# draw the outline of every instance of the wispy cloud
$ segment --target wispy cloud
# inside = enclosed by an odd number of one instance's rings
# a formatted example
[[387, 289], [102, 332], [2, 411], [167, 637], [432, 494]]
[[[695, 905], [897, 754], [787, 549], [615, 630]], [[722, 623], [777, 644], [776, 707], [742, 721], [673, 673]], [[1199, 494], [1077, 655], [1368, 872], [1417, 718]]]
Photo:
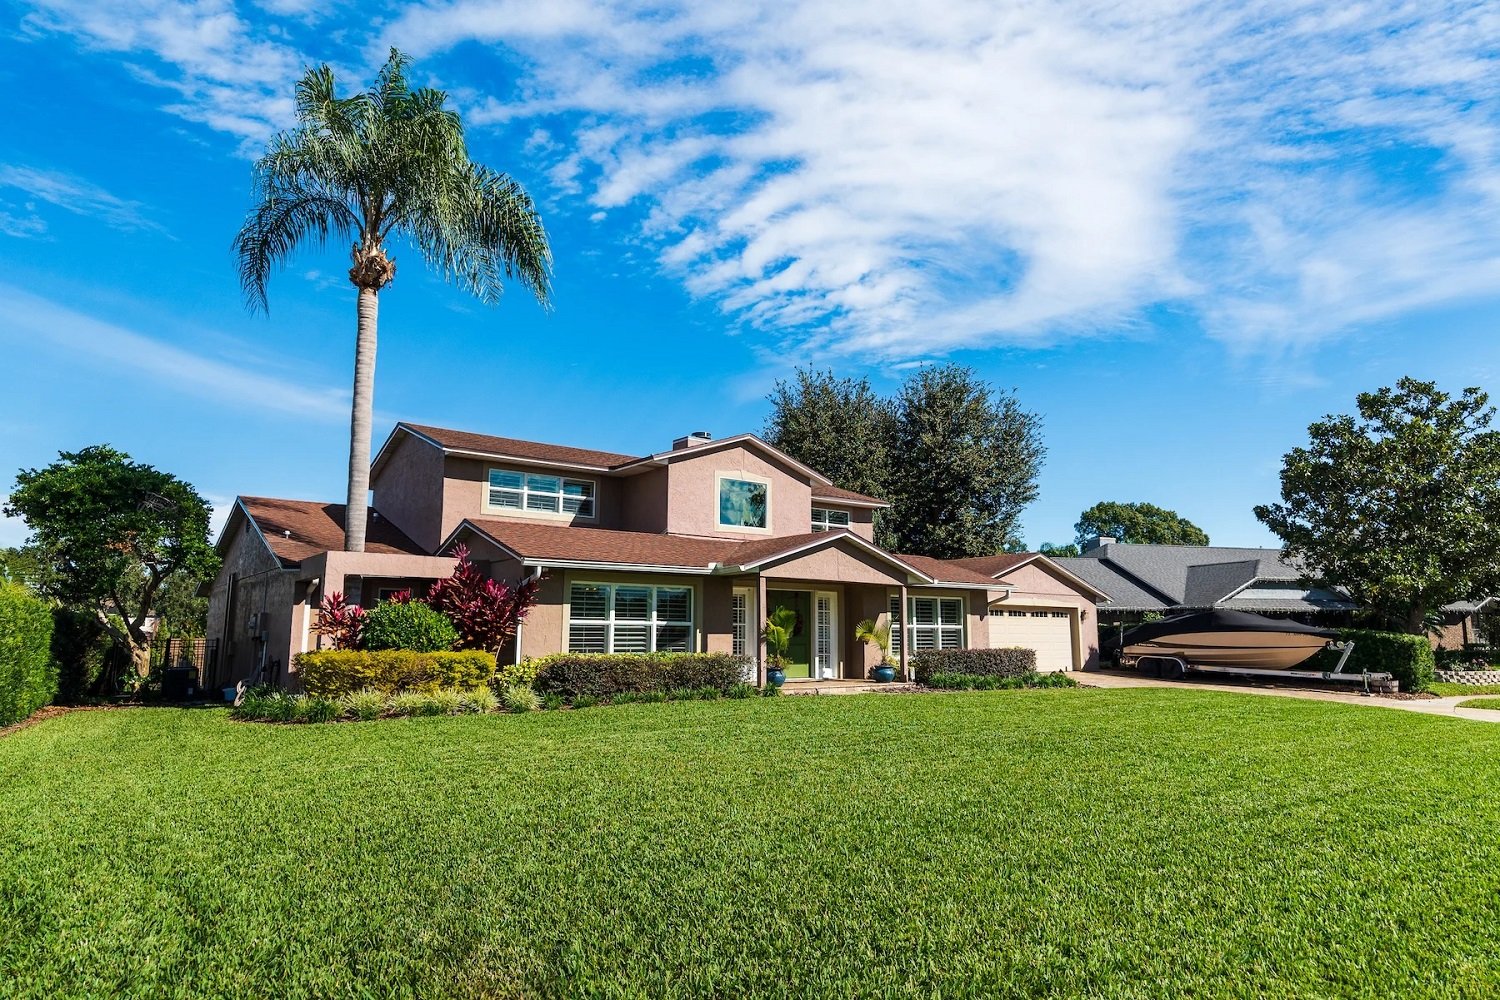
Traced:
[[[1214, 334], [1236, 344], [1304, 342], [1368, 321], [1491, 289], [1500, 252], [1499, 10], [1483, 3], [1364, 0], [1331, 8], [1321, 3], [1042, 2], [999, 9], [984, 0], [915, 5], [889, 0], [854, 5], [828, 0], [773, 7], [620, 2], [529, 5], [503, 0], [437, 0], [406, 12], [383, 38], [432, 54], [470, 40], [518, 51], [527, 70], [514, 98], [479, 103], [477, 119], [508, 123], [573, 111], [587, 116], [551, 176], [601, 208], [642, 204], [663, 265], [699, 294], [798, 347], [903, 357], [998, 342], [1032, 343], [1120, 326], [1154, 302], [1194, 303]], [[1394, 190], [1381, 156], [1412, 149], [1432, 152], [1419, 183]]]
[[[115, 0], [109, 4], [89, 0], [35, 0], [22, 26], [33, 34], [64, 32], [91, 49], [123, 54], [141, 79], [168, 88], [179, 96], [167, 108], [180, 116], [252, 142], [261, 140], [290, 118], [293, 107], [290, 85], [303, 69], [303, 59], [279, 32], [258, 28], [229, 0]], [[284, 13], [306, 5], [285, 2], [269, 6]]]
[[78, 215], [94, 219], [106, 225], [127, 231], [146, 230], [165, 232], [161, 226], [147, 217], [139, 203], [122, 199], [94, 183], [64, 172], [19, 165], [0, 164], [0, 189], [19, 191], [33, 201], [26, 206], [27, 215], [17, 217], [8, 213], [0, 217], [0, 229], [14, 236], [36, 236], [46, 232], [46, 223], [35, 211], [35, 202], [40, 201]]
[[[1046, 0], [998, 7], [989, 0], [743, 3], [672, 0], [426, 0], [341, 31], [338, 43], [362, 48], [366, 66], [393, 43], [416, 54], [464, 100], [470, 122], [517, 129], [528, 156], [545, 161], [553, 194], [583, 202], [587, 214], [638, 219], [659, 268], [762, 335], [773, 351], [904, 359], [993, 344], [1034, 344], [1131, 328], [1152, 305], [1195, 308], [1210, 333], [1239, 349], [1283, 351], [1428, 306], [1494, 292], [1500, 267], [1500, 8], [1485, 0], [1139, 0]], [[224, 0], [37, 1], [26, 25], [122, 55], [142, 76], [175, 90], [172, 111], [251, 142], [290, 119], [290, 84], [306, 60], [286, 22], [265, 22], [265, 10], [310, 16], [301, 0], [262, 0], [258, 9]], [[520, 74], [511, 93], [489, 93], [453, 52], [472, 42], [495, 48]]]
[[6, 320], [0, 327], [0, 341], [48, 344], [67, 352], [71, 364], [89, 364], [114, 371], [127, 371], [152, 378], [171, 391], [201, 397], [221, 406], [260, 411], [275, 411], [313, 420], [348, 420], [349, 406], [347, 392], [311, 386], [251, 370], [242, 364], [201, 356], [14, 287], [0, 284], [0, 313]]

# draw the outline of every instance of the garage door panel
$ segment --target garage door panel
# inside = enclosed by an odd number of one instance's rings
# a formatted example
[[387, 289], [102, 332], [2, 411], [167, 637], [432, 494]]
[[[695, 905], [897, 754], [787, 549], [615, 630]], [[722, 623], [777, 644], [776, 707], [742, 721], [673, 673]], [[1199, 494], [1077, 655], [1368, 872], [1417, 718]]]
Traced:
[[1073, 631], [1071, 613], [1064, 609], [1027, 608], [998, 610], [990, 615], [990, 647], [1020, 647], [1034, 649], [1037, 653], [1037, 669], [1042, 672], [1071, 670], [1075, 668], [1072, 635]]

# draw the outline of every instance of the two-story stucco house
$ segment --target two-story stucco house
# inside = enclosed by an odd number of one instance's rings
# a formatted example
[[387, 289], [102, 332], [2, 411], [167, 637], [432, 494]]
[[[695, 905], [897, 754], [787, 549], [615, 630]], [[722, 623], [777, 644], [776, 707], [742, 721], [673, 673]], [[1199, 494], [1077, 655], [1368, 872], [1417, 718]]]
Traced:
[[365, 553], [343, 552], [343, 505], [239, 496], [217, 545], [225, 562], [210, 592], [209, 631], [220, 649], [212, 683], [226, 684], [252, 677], [295, 684], [294, 656], [319, 644], [311, 627], [322, 597], [336, 592], [367, 607], [403, 588], [418, 591], [452, 571], [454, 547], [466, 545], [474, 562], [499, 581], [541, 576], [540, 597], [506, 659], [560, 652], [723, 651], [751, 656], [763, 681], [766, 661], [759, 625], [777, 606], [796, 610], [798, 623], [790, 652], [789, 680], [864, 679], [878, 662], [878, 653], [854, 640], [856, 622], [895, 618], [896, 651], [904, 668], [911, 650], [1025, 645], [1037, 649], [1042, 670], [1072, 670], [1095, 664], [1097, 658], [1096, 589], [1040, 555], [949, 561], [885, 551], [873, 542], [873, 514], [887, 504], [844, 489], [749, 433], [715, 441], [703, 433], [688, 435], [661, 453], [633, 456], [399, 423], [371, 464], [372, 501]]

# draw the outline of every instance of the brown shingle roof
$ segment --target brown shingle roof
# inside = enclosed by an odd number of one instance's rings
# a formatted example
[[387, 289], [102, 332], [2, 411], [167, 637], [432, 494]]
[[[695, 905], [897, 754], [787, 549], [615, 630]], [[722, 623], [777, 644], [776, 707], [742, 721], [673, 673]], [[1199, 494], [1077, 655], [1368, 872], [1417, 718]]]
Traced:
[[403, 426], [435, 441], [444, 448], [520, 459], [605, 468], [609, 468], [637, 460], [636, 456], [493, 436], [402, 422], [399, 426]]
[[[758, 564], [817, 543], [857, 537], [846, 531], [816, 532], [747, 541], [705, 539], [679, 535], [533, 523], [498, 519], [467, 519], [467, 524], [525, 559], [617, 564], [624, 566], [655, 566], [703, 570], [713, 566], [741, 566]], [[911, 566], [906, 557], [895, 557]]]
[[952, 562], [961, 567], [988, 577], [993, 577], [1016, 567], [1037, 557], [1037, 553], [1016, 553], [952, 560]]
[[[242, 496], [239, 500], [263, 535], [274, 554], [288, 567], [323, 552], [342, 550], [344, 543], [345, 505], [308, 501]], [[420, 547], [392, 524], [371, 509], [367, 523], [366, 551], [375, 553], [428, 555]]]
[[696, 538], [677, 535], [524, 522], [498, 519], [467, 519], [469, 525], [525, 558], [533, 559], [609, 563], [703, 569], [711, 564], [724, 562], [741, 542]]
[[835, 486], [814, 483], [811, 492], [813, 497], [817, 499], [850, 501], [858, 503], [878, 504], [888, 506], [887, 502], [880, 499]]
[[967, 586], [983, 585], [999, 588], [999, 584], [989, 576], [975, 571], [956, 561], [943, 560], [925, 556], [901, 554], [898, 558], [941, 583], [960, 584]]

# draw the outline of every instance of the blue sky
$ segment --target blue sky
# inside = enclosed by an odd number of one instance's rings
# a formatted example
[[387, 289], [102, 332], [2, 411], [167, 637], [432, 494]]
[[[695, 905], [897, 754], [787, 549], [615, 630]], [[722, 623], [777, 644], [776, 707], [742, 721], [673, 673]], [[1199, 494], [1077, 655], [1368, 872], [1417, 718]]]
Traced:
[[[248, 205], [250, 163], [267, 136], [290, 121], [292, 84], [306, 65], [327, 61], [351, 86], [365, 82], [393, 43], [415, 56], [418, 79], [447, 88], [470, 127], [472, 155], [519, 178], [541, 203], [557, 257], [556, 310], [544, 314], [519, 290], [490, 310], [424, 272], [416, 255], [398, 248], [399, 279], [382, 297], [376, 425], [404, 419], [626, 452], [656, 451], [687, 430], [760, 430], [770, 386], [799, 363], [826, 365], [892, 390], [912, 366], [952, 357], [1042, 414], [1049, 457], [1023, 529], [1028, 543], [1069, 541], [1078, 511], [1101, 499], [1146, 500], [1179, 510], [1224, 544], [1271, 543], [1250, 508], [1276, 496], [1280, 455], [1304, 440], [1307, 422], [1405, 374], [1494, 390], [1500, 380], [1500, 12], [1481, 3], [1039, 2], [1006, 9], [989, 2], [736, 4], [436, 2], [416, 5], [50, 0], [5, 7], [0, 43], [12, 121], [0, 141], [0, 343], [9, 370], [0, 430], [0, 472], [48, 463], [58, 451], [106, 441], [189, 480], [221, 507], [237, 493], [341, 499], [354, 312], [344, 252], [308, 250], [272, 280], [269, 318], [244, 310], [229, 245]], [[20, 541], [22, 526], [0, 521], [0, 544]]]

